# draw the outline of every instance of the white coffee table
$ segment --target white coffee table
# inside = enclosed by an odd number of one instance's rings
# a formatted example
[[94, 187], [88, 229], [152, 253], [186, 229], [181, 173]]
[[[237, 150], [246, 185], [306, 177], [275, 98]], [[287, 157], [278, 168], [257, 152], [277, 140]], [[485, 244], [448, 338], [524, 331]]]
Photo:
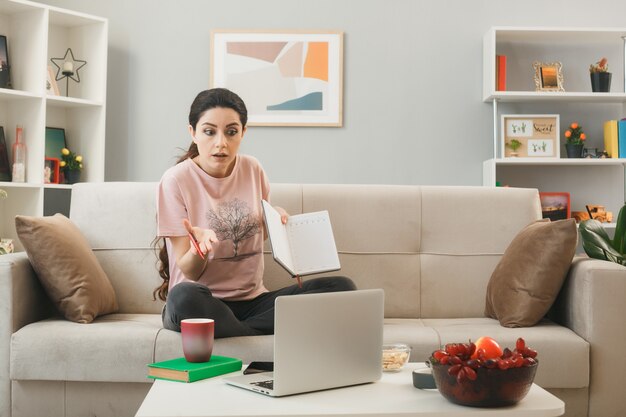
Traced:
[[477, 408], [460, 406], [450, 403], [435, 390], [419, 390], [412, 386], [412, 370], [425, 365], [410, 362], [400, 373], [384, 373], [381, 380], [374, 383], [284, 397], [274, 398], [228, 385], [219, 377], [188, 384], [161, 380], [155, 381], [135, 417], [212, 416], [304, 416], [310, 417], [323, 416], [349, 417], [354, 416], [371, 416], [464, 417], [471, 416], [502, 417], [548, 417], [559, 416], [564, 413], [564, 404], [561, 400], [534, 384], [526, 397], [515, 406], [499, 408]]

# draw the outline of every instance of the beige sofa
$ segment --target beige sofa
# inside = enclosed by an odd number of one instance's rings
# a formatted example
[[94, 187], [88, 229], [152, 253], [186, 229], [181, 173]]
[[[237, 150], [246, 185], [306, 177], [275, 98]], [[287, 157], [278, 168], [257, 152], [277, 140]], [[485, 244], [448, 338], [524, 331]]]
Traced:
[[[535, 327], [518, 329], [502, 328], [497, 321], [484, 317], [485, 293], [490, 275], [511, 239], [526, 225], [541, 216], [537, 190], [470, 187], [356, 185], [313, 185], [273, 184], [272, 200], [292, 213], [329, 209], [344, 274], [351, 277], [360, 288], [383, 288], [385, 292], [385, 341], [403, 341], [413, 346], [411, 361], [422, 361], [443, 343], [469, 340], [488, 334], [510, 347], [520, 335], [539, 351], [541, 361], [536, 382], [566, 401], [566, 416], [625, 416], [626, 358], [622, 349], [626, 342], [626, 302], [626, 268], [611, 263], [587, 259], [575, 260], [554, 311], [557, 322], [545, 320]], [[54, 313], [24, 253], [0, 256], [0, 416], [133, 416], [151, 385], [146, 376], [146, 364], [182, 355], [180, 335], [161, 328], [161, 302], [152, 301], [152, 290], [160, 282], [155, 269], [156, 257], [150, 245], [155, 235], [155, 183], [98, 183], [73, 186], [70, 217], [85, 234], [115, 288], [120, 308], [118, 313], [99, 317], [91, 324], [77, 324], [60, 319]], [[216, 340], [214, 353], [241, 357], [245, 361], [272, 359], [272, 335]], [[267, 286], [272, 289], [293, 283], [267, 252], [265, 256]]]

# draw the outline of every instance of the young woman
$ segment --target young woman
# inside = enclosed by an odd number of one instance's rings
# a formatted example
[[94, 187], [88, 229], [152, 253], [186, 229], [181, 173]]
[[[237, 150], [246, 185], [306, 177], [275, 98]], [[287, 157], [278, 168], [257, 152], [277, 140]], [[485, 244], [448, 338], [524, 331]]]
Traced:
[[[237, 153], [246, 131], [247, 109], [241, 98], [229, 90], [218, 88], [200, 92], [191, 105], [188, 130], [193, 140], [187, 152], [175, 165], [164, 173], [157, 192], [157, 213], [158, 235], [165, 243], [160, 252], [159, 272], [164, 281], [154, 294], [166, 302], [162, 315], [164, 328], [180, 331], [180, 321], [187, 318], [210, 318], [215, 320], [215, 338], [274, 333], [274, 301], [277, 296], [297, 294], [352, 290], [356, 287], [350, 279], [343, 277], [328, 277], [306, 280], [301, 287], [294, 285], [270, 292], [263, 285], [263, 248], [264, 232], [261, 199], [269, 200], [270, 193], [269, 182], [260, 164], [255, 158]], [[285, 224], [289, 215], [281, 208], [276, 206]]]

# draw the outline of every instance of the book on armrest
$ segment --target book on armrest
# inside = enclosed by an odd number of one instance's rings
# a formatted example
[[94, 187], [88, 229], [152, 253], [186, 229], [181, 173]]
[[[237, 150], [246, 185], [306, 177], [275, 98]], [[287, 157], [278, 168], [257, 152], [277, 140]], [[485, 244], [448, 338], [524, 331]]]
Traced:
[[301, 276], [338, 270], [341, 268], [328, 211], [313, 212], [289, 216], [287, 223], [283, 225], [279, 213], [267, 202], [263, 200], [262, 202], [266, 226], [274, 259], [293, 276]]
[[232, 372], [238, 371], [242, 369], [242, 360], [223, 356], [212, 355], [210, 360], [206, 362], [195, 363], [187, 362], [184, 357], [174, 359], [155, 363], [148, 365], [148, 378], [185, 382], [192, 382]]

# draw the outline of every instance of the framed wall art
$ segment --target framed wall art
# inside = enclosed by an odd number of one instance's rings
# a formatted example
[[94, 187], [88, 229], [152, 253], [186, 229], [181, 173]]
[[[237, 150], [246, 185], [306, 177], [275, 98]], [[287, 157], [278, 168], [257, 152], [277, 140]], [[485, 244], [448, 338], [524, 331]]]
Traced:
[[571, 217], [570, 212], [571, 208], [570, 203], [570, 193], [564, 192], [541, 192], [539, 193], [542, 212], [542, 218], [548, 218], [552, 221], [567, 219]]
[[534, 73], [534, 79], [536, 91], [564, 91], [563, 82], [562, 64], [559, 62], [547, 63], [537, 62], [537, 61], [533, 63]]
[[210, 86], [227, 88], [238, 94], [245, 101], [248, 111], [248, 124], [252, 126], [325, 126], [342, 127], [343, 93], [343, 32], [265, 31], [211, 31]]
[[560, 158], [559, 139], [559, 114], [545, 114], [543, 115], [502, 115], [501, 130], [501, 154], [503, 158], [521, 157], [530, 158]]

